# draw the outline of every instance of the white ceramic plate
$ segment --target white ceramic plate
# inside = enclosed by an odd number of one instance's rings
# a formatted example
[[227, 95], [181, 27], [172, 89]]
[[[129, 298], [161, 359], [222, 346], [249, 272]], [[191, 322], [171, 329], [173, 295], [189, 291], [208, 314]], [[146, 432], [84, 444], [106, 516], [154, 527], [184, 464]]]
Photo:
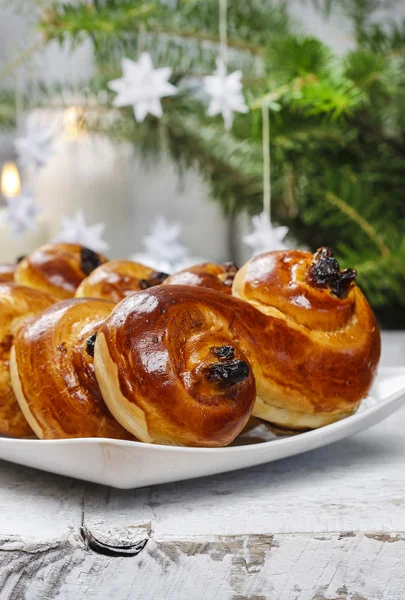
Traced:
[[381, 368], [370, 396], [364, 401], [356, 414], [338, 422], [313, 431], [288, 436], [278, 437], [263, 423], [253, 419], [246, 430], [229, 447], [216, 449], [172, 447], [98, 438], [58, 440], [24, 440], [0, 438], [0, 458], [5, 460], [51, 472], [124, 489], [128, 489], [204, 476], [238, 469], [276, 460], [315, 449], [347, 437], [370, 427], [388, 416], [405, 404], [405, 368]]

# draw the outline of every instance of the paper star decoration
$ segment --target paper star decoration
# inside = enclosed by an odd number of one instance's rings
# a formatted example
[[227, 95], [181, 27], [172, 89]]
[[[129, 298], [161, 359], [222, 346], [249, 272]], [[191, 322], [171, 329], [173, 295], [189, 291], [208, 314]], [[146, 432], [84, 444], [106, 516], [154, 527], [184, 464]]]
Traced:
[[97, 252], [103, 252], [109, 248], [109, 244], [105, 242], [102, 238], [105, 228], [105, 223], [100, 223], [92, 225], [87, 225], [85, 216], [82, 210], [78, 210], [71, 218], [67, 217], [61, 217], [61, 227], [58, 233], [53, 240], [55, 242], [74, 243], [83, 245]]
[[245, 113], [249, 111], [242, 93], [242, 84], [241, 82], [242, 72], [238, 70], [228, 75], [223, 61], [219, 58], [217, 61], [217, 69], [214, 75], [203, 77], [203, 88], [210, 97], [210, 102], [207, 113], [211, 117], [222, 113], [226, 129], [230, 129], [233, 121], [233, 112]]
[[261, 214], [252, 218], [253, 232], [244, 236], [243, 241], [252, 248], [254, 256], [267, 252], [286, 249], [287, 247], [283, 242], [288, 232], [288, 228], [284, 226], [277, 227], [273, 227], [269, 216], [266, 212], [262, 212]]
[[162, 216], [158, 216], [151, 228], [150, 233], [143, 238], [142, 243], [146, 252], [136, 253], [130, 259], [141, 262], [157, 270], [171, 273], [184, 268], [185, 264], [189, 265], [189, 258], [187, 249], [180, 240], [182, 229], [180, 223], [170, 223]]
[[168, 81], [172, 72], [171, 68], [167, 67], [154, 69], [152, 60], [149, 53], [143, 52], [137, 62], [131, 60], [127, 58], [123, 58], [122, 62], [123, 78], [111, 81], [108, 85], [110, 89], [117, 93], [113, 103], [115, 107], [132, 106], [134, 111], [135, 117], [138, 122], [142, 122], [148, 113], [153, 115], [158, 118], [162, 117], [163, 113], [160, 98], [177, 94], [177, 88]]
[[34, 198], [31, 194], [22, 192], [19, 196], [12, 198], [6, 198], [7, 206], [0, 218], [1, 222], [7, 223], [12, 234], [19, 238], [23, 237], [24, 233], [28, 230], [35, 231], [36, 227], [37, 227], [36, 220], [40, 210], [34, 201]]
[[29, 166], [40, 167], [44, 165], [53, 152], [53, 133], [51, 129], [47, 127], [30, 125], [26, 127], [25, 136], [15, 139], [15, 146], [18, 157], [18, 162], [24, 167], [31, 167]]

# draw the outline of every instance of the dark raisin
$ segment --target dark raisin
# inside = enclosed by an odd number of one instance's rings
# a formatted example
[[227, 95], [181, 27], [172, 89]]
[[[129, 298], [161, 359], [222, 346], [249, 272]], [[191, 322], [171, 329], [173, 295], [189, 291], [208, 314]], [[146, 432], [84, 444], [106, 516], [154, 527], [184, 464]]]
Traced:
[[101, 259], [99, 254], [90, 249], [86, 247], [81, 247], [81, 269], [85, 275], [89, 275], [93, 271], [104, 262]]
[[334, 258], [332, 250], [329, 248], [320, 248], [314, 255], [310, 273], [311, 280], [319, 286], [326, 286], [330, 281], [338, 276], [340, 272], [339, 262]]
[[143, 279], [139, 281], [139, 285], [141, 289], [149, 289], [147, 288], [153, 287], [162, 283], [169, 275], [163, 272], [153, 272], [147, 279]]
[[25, 256], [27, 255], [21, 255], [17, 257], [16, 262], [18, 264], [27, 257]]
[[346, 296], [349, 289], [352, 283], [356, 281], [357, 273], [356, 269], [347, 269], [342, 271], [337, 279], [333, 281], [331, 290], [333, 294], [339, 298], [343, 298]]
[[329, 248], [320, 248], [314, 255], [312, 264], [309, 273], [309, 281], [316, 287], [324, 288], [329, 287], [332, 294], [341, 299], [346, 297], [352, 283], [356, 281], [357, 273], [355, 269], [351, 269], [341, 270], [338, 262], [333, 255], [333, 251]]
[[212, 354], [218, 358], [226, 360], [229, 359], [234, 359], [235, 354], [235, 350], [232, 346], [228, 346], [224, 345], [225, 346], [213, 347], [211, 348]]
[[94, 333], [87, 339], [86, 344], [86, 349], [88, 354], [92, 357], [94, 357], [95, 344], [96, 340], [97, 333]]
[[243, 381], [248, 377], [250, 372], [248, 364], [244, 361], [240, 360], [236, 360], [226, 363], [215, 363], [210, 365], [207, 369], [206, 379], [210, 382], [217, 383], [223, 387], [229, 387], [234, 385]]

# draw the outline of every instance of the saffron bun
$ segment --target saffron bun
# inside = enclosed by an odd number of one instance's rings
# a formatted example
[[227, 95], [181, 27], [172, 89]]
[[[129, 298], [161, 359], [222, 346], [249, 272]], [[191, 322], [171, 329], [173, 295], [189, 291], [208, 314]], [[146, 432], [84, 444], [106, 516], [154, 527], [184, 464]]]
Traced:
[[196, 265], [180, 271], [169, 276], [163, 283], [165, 285], [191, 285], [205, 287], [231, 294], [233, 281], [235, 275], [238, 269], [234, 263], [230, 262], [218, 265], [213, 263], [206, 262], [201, 264]]
[[34, 434], [20, 408], [12, 388], [10, 374], [10, 355], [14, 339], [24, 322], [34, 317], [49, 307], [55, 302], [54, 298], [43, 292], [31, 289], [11, 283], [3, 282], [0, 285], [0, 409], [0, 434], [13, 437], [34, 437]]
[[60, 300], [73, 297], [78, 286], [90, 273], [100, 265], [107, 261], [105, 257], [83, 246], [76, 244], [69, 244], [55, 243], [42, 246], [24, 258], [18, 263], [15, 274], [15, 283], [48, 292]]
[[100, 326], [109, 315], [115, 305], [107, 301], [95, 299], [69, 299], [56, 304], [23, 326], [14, 340], [10, 366], [13, 388], [22, 411], [35, 434], [43, 439], [94, 437], [125, 439], [133, 439], [132, 435], [122, 428], [109, 412], [104, 402], [94, 374], [93, 355], [95, 337]]
[[88, 297], [104, 299], [117, 303], [133, 292], [148, 288], [162, 283], [167, 276], [165, 273], [156, 272], [152, 269], [141, 264], [126, 260], [115, 260], [104, 263], [97, 268], [85, 279], [80, 284], [75, 293], [75, 297]]
[[249, 357], [256, 377], [257, 395], [253, 415], [282, 427], [295, 430], [319, 427], [339, 420], [355, 412], [363, 398], [367, 396], [374, 379], [380, 355], [380, 331], [374, 315], [365, 297], [355, 282], [357, 272], [353, 269], [341, 270], [330, 248], [321, 248], [314, 254], [292, 250], [265, 253], [252, 259], [237, 272], [233, 285], [233, 295], [253, 306], [257, 313], [256, 323], [251, 323], [253, 340]]
[[[233, 333], [232, 325], [245, 311], [256, 312], [245, 303], [219, 292], [201, 287], [173, 285], [161, 285], [130, 295], [118, 305], [99, 329], [95, 346], [95, 367], [97, 379], [106, 404], [118, 422], [141, 441], [171, 445], [214, 447], [227, 445], [240, 433], [248, 420], [255, 400], [255, 381], [249, 361]], [[239, 337], [245, 341], [247, 333]]]

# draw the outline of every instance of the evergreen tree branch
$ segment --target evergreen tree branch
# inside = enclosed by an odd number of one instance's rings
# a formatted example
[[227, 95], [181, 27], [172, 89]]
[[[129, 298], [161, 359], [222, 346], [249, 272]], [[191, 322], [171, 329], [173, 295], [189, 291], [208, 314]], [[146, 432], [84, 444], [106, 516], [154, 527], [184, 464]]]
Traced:
[[370, 223], [351, 206], [346, 203], [342, 198], [340, 198], [330, 191], [327, 191], [325, 195], [326, 200], [341, 211], [358, 225], [377, 246], [383, 256], [387, 256], [392, 253], [381, 237]]
[[[167, 27], [163, 25], [157, 25], [151, 24], [148, 28], [149, 32], [175, 37], [200, 41], [201, 42], [211, 42], [217, 44], [221, 42], [218, 34], [198, 31], [197, 30]], [[232, 37], [228, 37], [227, 43], [230, 48], [250, 53], [257, 56], [263, 57], [265, 54], [265, 48], [242, 39]]]
[[0, 71], [0, 81], [1, 81], [10, 75], [30, 58], [37, 53], [40, 48], [45, 44], [45, 39], [40, 39], [32, 45], [23, 51], [12, 61], [4, 66]]

